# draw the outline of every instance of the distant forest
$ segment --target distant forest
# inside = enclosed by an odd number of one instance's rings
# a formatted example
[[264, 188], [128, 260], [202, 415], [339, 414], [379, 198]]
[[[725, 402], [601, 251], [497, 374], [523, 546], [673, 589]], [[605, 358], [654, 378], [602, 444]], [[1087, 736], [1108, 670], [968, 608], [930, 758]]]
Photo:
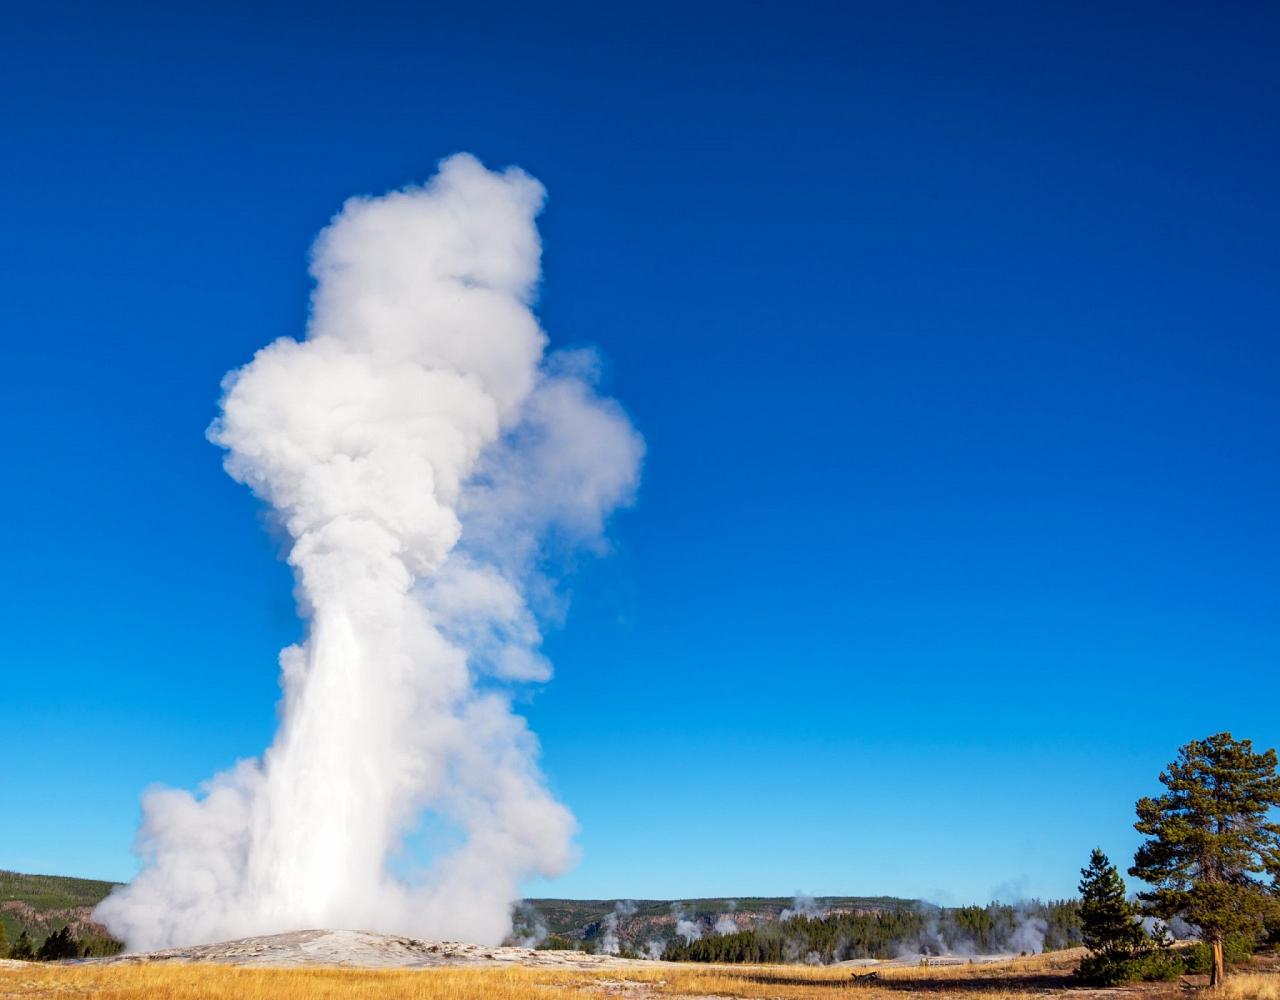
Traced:
[[710, 935], [686, 942], [679, 938], [667, 944], [662, 955], [665, 960], [728, 963], [771, 963], [805, 961], [825, 964], [842, 960], [924, 955], [1039, 952], [1081, 945], [1080, 903], [1075, 900], [1056, 901], [949, 908], [922, 907], [875, 913], [841, 913], [824, 916], [798, 916], [734, 933]]

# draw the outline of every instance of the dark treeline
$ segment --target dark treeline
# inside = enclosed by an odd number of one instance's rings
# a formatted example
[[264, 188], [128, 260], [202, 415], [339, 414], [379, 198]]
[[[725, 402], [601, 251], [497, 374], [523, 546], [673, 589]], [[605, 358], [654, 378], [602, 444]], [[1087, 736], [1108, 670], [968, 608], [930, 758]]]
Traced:
[[10, 945], [6, 941], [3, 926], [0, 926], [0, 957], [30, 961], [56, 961], [68, 959], [111, 956], [123, 950], [122, 943], [104, 934], [90, 933], [77, 941], [68, 925], [48, 934], [38, 947], [24, 928]]
[[995, 902], [984, 907], [926, 908], [870, 913], [841, 913], [817, 917], [801, 916], [726, 935], [713, 935], [689, 942], [678, 940], [668, 943], [662, 957], [672, 961], [748, 963], [773, 963], [803, 961], [827, 963], [851, 959], [890, 958], [906, 955], [966, 954], [1055, 950], [1081, 944], [1078, 900], [1043, 902], [1033, 901], [1015, 906]]

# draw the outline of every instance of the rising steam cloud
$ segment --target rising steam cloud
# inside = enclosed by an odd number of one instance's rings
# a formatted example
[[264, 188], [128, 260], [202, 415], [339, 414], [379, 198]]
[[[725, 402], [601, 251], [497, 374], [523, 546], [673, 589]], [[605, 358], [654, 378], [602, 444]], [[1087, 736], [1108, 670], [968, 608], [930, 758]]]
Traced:
[[[509, 705], [512, 683], [548, 678], [537, 621], [555, 590], [541, 574], [549, 555], [599, 545], [605, 519], [633, 491], [644, 446], [618, 405], [596, 394], [594, 357], [584, 352], [546, 355], [546, 339], [530, 308], [540, 274], [540, 242], [534, 221], [545, 197], [540, 183], [515, 168], [492, 173], [468, 155], [450, 157], [428, 185], [348, 202], [315, 242], [312, 270], [316, 283], [305, 340], [276, 340], [225, 380], [222, 410], [208, 436], [227, 451], [225, 469], [268, 503], [291, 540], [287, 554], [308, 636], [280, 654], [283, 693], [278, 733], [267, 752], [209, 780], [198, 795], [163, 788], [146, 794], [137, 848], [144, 866], [132, 883], [102, 902], [95, 915], [135, 951], [301, 928], [341, 926], [497, 943], [507, 932], [522, 878], [560, 874], [573, 861], [573, 818], [546, 790], [534, 737]], [[415, 879], [393, 878], [387, 863], [427, 814], [456, 831], [458, 843]]]

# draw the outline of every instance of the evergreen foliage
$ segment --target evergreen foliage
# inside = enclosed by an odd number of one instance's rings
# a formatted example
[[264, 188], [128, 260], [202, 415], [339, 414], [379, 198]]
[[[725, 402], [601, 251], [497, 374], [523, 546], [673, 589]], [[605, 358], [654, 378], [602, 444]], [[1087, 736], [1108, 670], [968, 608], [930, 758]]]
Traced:
[[83, 931], [78, 941], [80, 948], [80, 957], [109, 957], [119, 954], [123, 949], [123, 943], [107, 934]]
[[1094, 953], [1129, 958], [1134, 956], [1146, 946], [1147, 938], [1137, 920], [1137, 913], [1126, 897], [1126, 888], [1117, 869], [1100, 849], [1094, 848], [1088, 866], [1081, 870], [1079, 889], [1081, 896], [1080, 916], [1083, 942]]
[[[1233, 933], [1226, 936], [1223, 942], [1223, 949], [1225, 962], [1232, 965], [1248, 961], [1255, 951], [1255, 941], [1252, 934]], [[1213, 958], [1212, 947], [1207, 943], [1202, 941], [1196, 943], [1186, 954], [1186, 972], [1198, 974], [1209, 974], [1212, 970]]]
[[30, 939], [25, 930], [23, 930], [9, 950], [9, 957], [13, 959], [30, 961], [35, 959], [35, 950]]
[[25, 906], [0, 911], [0, 956], [4, 956], [3, 937], [13, 944], [24, 930], [35, 951], [34, 942], [43, 942], [48, 935], [69, 923], [75, 927], [81, 954], [85, 956], [107, 956], [119, 953], [123, 947], [122, 943], [111, 937], [105, 929], [91, 923], [90, 910], [109, 893], [115, 883], [58, 876], [26, 874], [0, 869], [0, 901], [21, 903]]
[[575, 950], [580, 948], [582, 943], [561, 935], [553, 934], [546, 937], [543, 941], [536, 945], [537, 950], [555, 951], [562, 950]]
[[1032, 902], [1018, 906], [994, 903], [984, 907], [922, 908], [873, 913], [842, 913], [819, 917], [800, 916], [728, 934], [708, 936], [692, 941], [675, 940], [668, 944], [662, 956], [664, 960], [725, 963], [775, 963], [805, 961], [824, 964], [852, 959], [891, 958], [906, 955], [974, 954], [1015, 950], [1019, 930], [1035, 920], [1043, 928], [1046, 949], [1069, 947], [1080, 943], [1079, 903], [1072, 901], [1055, 901], [1048, 903]]
[[1138, 850], [1129, 873], [1154, 887], [1141, 895], [1151, 912], [1167, 920], [1179, 915], [1199, 928], [1211, 951], [1210, 985], [1217, 986], [1225, 975], [1224, 940], [1231, 934], [1257, 935], [1267, 917], [1275, 915], [1278, 898], [1258, 876], [1280, 874], [1280, 826], [1270, 820], [1270, 810], [1280, 803], [1280, 778], [1276, 774], [1277, 757], [1274, 749], [1255, 754], [1250, 740], [1237, 741], [1227, 731], [1182, 746], [1175, 761], [1158, 778], [1167, 791], [1157, 798], [1144, 797], [1138, 801], [1136, 829], [1148, 838]]
[[78, 944], [72, 936], [68, 926], [64, 926], [61, 930], [48, 935], [36, 953], [37, 961], [54, 961], [79, 957], [80, 951]]
[[1082, 981], [1094, 986], [1110, 986], [1137, 980], [1169, 980], [1177, 978], [1184, 970], [1184, 960], [1174, 950], [1166, 928], [1159, 927], [1154, 937], [1148, 937], [1138, 920], [1138, 912], [1126, 897], [1126, 887], [1117, 869], [1099, 848], [1092, 851], [1089, 863], [1081, 872], [1079, 887], [1081, 898], [1080, 914], [1083, 940], [1091, 953], [1081, 961], [1075, 975]]

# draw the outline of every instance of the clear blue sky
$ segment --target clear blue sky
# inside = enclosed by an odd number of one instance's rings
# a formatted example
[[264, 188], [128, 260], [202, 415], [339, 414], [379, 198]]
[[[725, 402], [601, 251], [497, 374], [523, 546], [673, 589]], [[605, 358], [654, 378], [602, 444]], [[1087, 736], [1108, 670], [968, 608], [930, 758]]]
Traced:
[[224, 474], [205, 437], [223, 373], [305, 322], [308, 242], [347, 196], [421, 180], [451, 151], [522, 166], [546, 183], [544, 324], [557, 345], [596, 344], [650, 451], [638, 503], [614, 523], [615, 555], [582, 570], [567, 624], [547, 642], [558, 675], [525, 701], [552, 784], [581, 820], [582, 865], [544, 893], [587, 896], [889, 893], [959, 900], [1068, 893], [1095, 843], [1125, 862], [1136, 844], [1131, 809], [1181, 742], [1223, 729], [1275, 746], [1280, 646], [1280, 351], [1278, 10], [1272, 5], [1178, 3], [477, 5], [367, 4], [45, 4], [10, 18], [0, 62], [5, 101], [0, 296], [5, 365], [5, 487], [2, 491], [0, 867], [126, 879], [141, 790], [154, 780], [187, 787], [268, 744], [274, 725], [277, 649], [299, 636], [287, 575], [253, 498]]

